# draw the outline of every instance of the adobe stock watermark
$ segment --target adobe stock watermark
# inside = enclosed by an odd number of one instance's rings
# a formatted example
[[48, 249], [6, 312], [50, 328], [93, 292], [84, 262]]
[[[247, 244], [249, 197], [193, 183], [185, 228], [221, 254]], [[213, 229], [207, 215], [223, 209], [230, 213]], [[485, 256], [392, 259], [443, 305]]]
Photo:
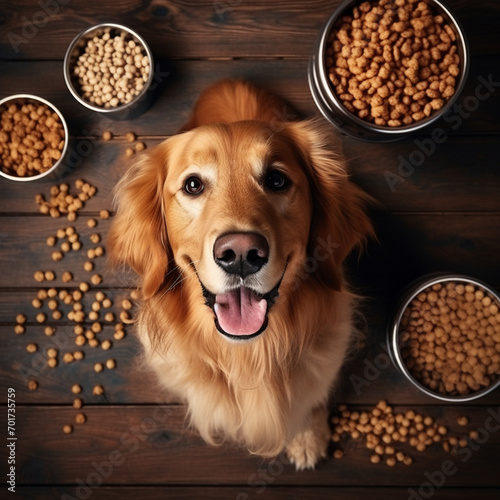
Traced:
[[61, 500], [87, 500], [103, 484], [105, 480], [109, 479], [116, 469], [125, 463], [128, 456], [132, 454], [140, 448], [141, 444], [145, 442], [152, 433], [159, 431], [163, 428], [166, 421], [172, 414], [172, 408], [166, 404], [161, 403], [155, 407], [150, 416], [143, 418], [138, 425], [130, 427], [127, 431], [123, 432], [120, 437], [120, 446], [110, 452], [105, 459], [99, 462], [94, 461], [91, 465], [92, 469], [84, 478], [78, 477], [75, 480], [76, 485], [74, 496], [67, 493], [61, 495]]
[[[397, 173], [387, 170], [383, 174], [387, 184], [391, 192], [395, 192], [398, 185], [405, 182], [415, 171], [417, 167], [421, 167], [428, 158], [433, 155], [438, 148], [438, 145], [444, 143], [449, 137], [443, 128], [439, 127], [435, 127], [431, 132], [429, 137], [414, 140], [415, 148], [405, 157], [399, 154], [398, 159]], [[500, 86], [500, 81], [495, 81], [491, 73], [485, 78], [480, 75], [477, 79], [478, 83], [475, 88], [473, 94], [470, 94], [463, 98], [460, 103], [456, 103], [452, 107], [443, 117], [443, 121], [451, 126], [451, 130], [458, 130], [462, 125], [464, 120], [468, 119], [480, 106], [482, 102], [486, 101]]]
[[[266, 467], [259, 468], [256, 472], [250, 475], [247, 480], [247, 485], [255, 489], [255, 493], [259, 495], [265, 492], [268, 485], [272, 484], [276, 479], [278, 477], [283, 473], [285, 465], [290, 465], [290, 462], [284, 452], [275, 459], [268, 463]], [[251, 498], [250, 494], [244, 492], [240, 492], [236, 496], [235, 500], [248, 500]]]
[[62, 6], [66, 5], [71, 0], [40, 0], [36, 3], [40, 8], [29, 18], [25, 16], [21, 16], [22, 25], [21, 34], [12, 32], [8, 33], [7, 37], [15, 53], [18, 54], [20, 50], [20, 46], [29, 42], [38, 35], [40, 29], [46, 26], [50, 17], [58, 14]]
[[466, 463], [470, 460], [474, 453], [478, 451], [484, 444], [488, 442], [492, 435], [500, 430], [500, 407], [494, 409], [490, 407], [487, 411], [488, 415], [482, 426], [476, 429], [478, 437], [473, 440], [467, 437], [467, 446], [461, 447], [458, 445], [454, 447], [453, 452], [456, 457], [455, 461], [451, 459], [444, 460], [438, 470], [431, 472], [428, 471], [424, 472], [425, 480], [416, 488], [412, 487], [408, 488], [408, 500], [427, 500], [433, 497], [437, 491], [445, 485], [448, 479], [456, 474], [459, 470], [459, 465]]
[[243, 0], [215, 0], [213, 3], [214, 8], [220, 22], [223, 22], [225, 19], [225, 14], [229, 13], [233, 11], [243, 3]]
[[340, 247], [340, 244], [333, 242], [330, 234], [325, 239], [318, 237], [315, 241], [315, 245], [311, 255], [306, 258], [294, 279], [294, 283], [292, 287], [292, 292], [298, 289], [302, 281], [307, 279], [318, 270], [320, 263], [321, 263], [327, 260], [333, 255], [334, 251]]

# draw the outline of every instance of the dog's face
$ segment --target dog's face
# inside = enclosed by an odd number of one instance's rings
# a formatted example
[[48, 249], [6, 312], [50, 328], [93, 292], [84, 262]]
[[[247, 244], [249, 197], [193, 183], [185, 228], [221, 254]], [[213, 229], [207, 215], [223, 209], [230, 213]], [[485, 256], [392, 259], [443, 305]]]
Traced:
[[259, 122], [241, 122], [237, 124], [202, 127], [181, 137], [180, 144], [171, 152], [164, 190], [166, 224], [169, 242], [176, 262], [185, 275], [195, 271], [208, 306], [212, 308], [218, 330], [230, 338], [247, 339], [261, 333], [266, 328], [268, 315], [278, 295], [281, 283], [288, 273], [295, 274], [294, 270], [305, 258], [312, 212], [311, 194], [308, 180], [293, 145], [285, 134], [276, 133]]
[[305, 122], [286, 124], [279, 132], [260, 122], [239, 122], [226, 125], [208, 125], [168, 139], [131, 168], [118, 187], [118, 211], [109, 236], [109, 249], [112, 257], [133, 267], [143, 277], [143, 293], [146, 299], [158, 293], [174, 293], [187, 284], [199, 287], [200, 303], [213, 318], [218, 331], [231, 339], [245, 340], [253, 338], [265, 331], [276, 300], [300, 292], [300, 280], [315, 280], [318, 285], [339, 289], [342, 282], [340, 266], [348, 252], [370, 232], [370, 225], [364, 214], [360, 192], [347, 181], [343, 165], [315, 125]]

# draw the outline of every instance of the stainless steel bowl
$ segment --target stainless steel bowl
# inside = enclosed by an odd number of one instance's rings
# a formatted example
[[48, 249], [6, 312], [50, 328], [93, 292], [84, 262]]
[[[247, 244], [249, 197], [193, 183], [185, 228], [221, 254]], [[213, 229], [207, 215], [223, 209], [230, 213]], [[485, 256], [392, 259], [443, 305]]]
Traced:
[[0, 176], [15, 181], [27, 182], [34, 181], [45, 178], [56, 179], [62, 177], [66, 171], [65, 158], [68, 150], [69, 140], [69, 136], [67, 124], [61, 112], [50, 102], [40, 97], [28, 94], [16, 94], [0, 100], [0, 112], [11, 104], [25, 104], [29, 103], [44, 104], [57, 114], [62, 124], [64, 131], [64, 144], [60, 159], [55, 162], [51, 167], [42, 173], [32, 176], [21, 177], [12, 175], [3, 171], [2, 165], [0, 163]]
[[410, 125], [394, 127], [376, 125], [360, 118], [349, 111], [337, 96], [329, 79], [326, 64], [326, 53], [329, 35], [338, 19], [343, 15], [348, 14], [354, 6], [359, 5], [364, 0], [344, 0], [333, 13], [320, 33], [309, 61], [308, 72], [309, 87], [314, 101], [322, 115], [341, 132], [357, 138], [375, 142], [392, 141], [404, 138], [427, 127], [446, 114], [456, 101], [463, 89], [468, 75], [470, 54], [468, 46], [463, 29], [454, 15], [441, 0], [427, 0], [433, 9], [445, 18], [455, 32], [461, 64], [460, 72], [454, 94], [440, 110], [433, 113], [428, 117]]
[[500, 374], [497, 380], [487, 387], [476, 392], [470, 393], [466, 395], [448, 395], [437, 392], [425, 386], [412, 375], [405, 363], [401, 352], [400, 339], [400, 327], [403, 314], [406, 309], [415, 297], [417, 297], [420, 293], [438, 283], [447, 283], [452, 282], [457, 283], [471, 284], [480, 289], [491, 297], [500, 306], [500, 295], [491, 287], [485, 283], [476, 279], [464, 275], [442, 274], [432, 274], [423, 277], [410, 285], [400, 300], [387, 332], [387, 339], [390, 357], [395, 365], [411, 384], [426, 394], [436, 399], [449, 402], [463, 402], [475, 400], [491, 392], [500, 387]]
[[[138, 116], [148, 109], [152, 101], [153, 95], [153, 91], [151, 87], [154, 77], [154, 66], [152, 53], [147, 43], [139, 34], [127, 27], [119, 24], [109, 23], [104, 23], [92, 27], [85, 30], [75, 37], [69, 46], [65, 54], [63, 70], [65, 82], [69, 90], [73, 96], [80, 104], [93, 111], [104, 114], [109, 118], [121, 120], [131, 119]], [[140, 93], [131, 101], [125, 104], [110, 108], [106, 108], [94, 104], [83, 98], [81, 89], [77, 79], [73, 73], [73, 69], [79, 56], [81, 55], [88, 41], [96, 36], [99, 37], [108, 32], [114, 34], [124, 33], [126, 37], [134, 41], [142, 47], [149, 60], [149, 76]]]

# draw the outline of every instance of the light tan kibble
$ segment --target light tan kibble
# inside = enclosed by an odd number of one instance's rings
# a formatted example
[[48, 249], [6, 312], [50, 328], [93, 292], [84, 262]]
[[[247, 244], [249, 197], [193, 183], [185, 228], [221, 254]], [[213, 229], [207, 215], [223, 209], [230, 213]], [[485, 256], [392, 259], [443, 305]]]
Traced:
[[75, 422], [78, 424], [82, 424], [86, 422], [86, 418], [85, 414], [81, 413], [78, 413], [75, 417]]
[[94, 387], [92, 393], [94, 396], [98, 396], [104, 394], [104, 390], [102, 386], [101, 385], [97, 385], [95, 386]]
[[115, 319], [115, 317], [113, 313], [111, 312], [109, 312], [105, 314], [104, 319], [107, 322], [113, 322]]
[[84, 358], [84, 353], [81, 351], [75, 351], [73, 354], [74, 359], [78, 361], [83, 360]]
[[101, 210], [99, 215], [101, 219], [109, 219], [110, 215], [109, 211], [107, 210]]
[[47, 356], [50, 358], [56, 358], [58, 354], [58, 350], [55, 348], [49, 348], [47, 351]]
[[102, 301], [102, 307], [106, 309], [109, 309], [112, 305], [112, 301], [108, 298], [104, 298]]
[[97, 285], [101, 283], [102, 281], [102, 277], [98, 274], [93, 274], [91, 278], [91, 283], [95, 285]]
[[58, 361], [57, 358], [49, 358], [47, 362], [47, 364], [50, 368], [54, 368], [58, 365]]
[[56, 237], [52, 236], [49, 236], [46, 241], [46, 244], [51, 247], [55, 246], [57, 241]]
[[37, 344], [33, 343], [28, 343], [26, 347], [26, 351], [30, 353], [34, 353], [37, 352], [38, 348]]
[[74, 399], [72, 404], [73, 408], [78, 409], [82, 408], [83, 406], [83, 399], [79, 397], [78, 397]]
[[46, 271], [44, 275], [45, 279], [45, 280], [49, 281], [53, 281], [55, 278], [55, 273], [51, 271]]
[[44, 272], [42, 271], [36, 271], [33, 276], [35, 280], [35, 281], [39, 282], [43, 282], [45, 278]]
[[463, 426], [467, 426], [469, 422], [468, 418], [465, 416], [459, 416], [457, 419], [457, 421], [458, 425]]
[[36, 317], [36, 321], [39, 323], [44, 323], [46, 320], [47, 319], [45, 314], [43, 313], [38, 313]]
[[14, 327], [14, 333], [17, 335], [23, 334], [25, 331], [25, 327], [21, 324], [16, 324]]
[[63, 432], [66, 434], [71, 434], [73, 430], [73, 427], [71, 425], [67, 424], [63, 426]]
[[67, 283], [73, 280], [73, 276], [71, 272], [67, 271], [63, 273], [61, 278], [64, 283]]
[[86, 261], [83, 266], [84, 270], [88, 272], [92, 271], [94, 268], [94, 264], [90, 261]]
[[333, 454], [334, 458], [339, 459], [343, 457], [344, 453], [341, 449], [336, 449]]
[[68, 352], [66, 352], [63, 356], [63, 362], [68, 364], [73, 362], [74, 361], [74, 357], [72, 353]]
[[89, 238], [92, 243], [96, 244], [100, 242], [101, 238], [99, 234], [97, 233], [92, 233]]
[[127, 142], [134, 142], [136, 139], [136, 135], [132, 132], [128, 132], [127, 134], [126, 132], [125, 138]]
[[109, 350], [112, 346], [112, 345], [111, 341], [107, 340], [104, 340], [101, 346], [103, 350]]
[[32, 379], [28, 381], [28, 388], [30, 391], [34, 391], [38, 389], [38, 382], [35, 380]]
[[133, 148], [129, 147], [127, 149], [126, 147], [125, 153], [126, 157], [130, 158], [130, 157], [134, 156], [135, 152], [135, 150]]
[[90, 290], [90, 286], [89, 284], [85, 282], [81, 282], [79, 285], [79, 289], [84, 293], [88, 292], [89, 288]]
[[116, 363], [114, 359], [108, 359], [106, 362], [106, 368], [110, 369], [114, 369], [116, 367]]
[[135, 146], [135, 148], [136, 152], [140, 152], [146, 149], [146, 147], [145, 143], [141, 142], [138, 142]]
[[96, 373], [99, 373], [103, 371], [104, 369], [104, 365], [102, 363], [98, 362], [99, 363], [95, 363], [93, 368]]
[[71, 388], [72, 393], [74, 394], [78, 394], [82, 392], [82, 387], [80, 385], [76, 384], [74, 384]]
[[102, 139], [105, 141], [109, 141], [111, 140], [113, 136], [111, 131], [105, 130], [102, 135]]
[[123, 299], [125, 300], [122, 300], [121, 305], [124, 310], [130, 310], [133, 306], [131, 301], [127, 299]]
[[44, 332], [46, 336], [52, 336], [55, 332], [55, 328], [53, 327], [47, 326], [46, 328], [45, 326]]
[[89, 228], [93, 228], [96, 227], [97, 223], [98, 222], [94, 219], [92, 218], [87, 220], [87, 225]]
[[125, 336], [125, 332], [122, 330], [117, 330], [114, 334], [113, 336], [115, 340], [120, 340], [124, 338]]

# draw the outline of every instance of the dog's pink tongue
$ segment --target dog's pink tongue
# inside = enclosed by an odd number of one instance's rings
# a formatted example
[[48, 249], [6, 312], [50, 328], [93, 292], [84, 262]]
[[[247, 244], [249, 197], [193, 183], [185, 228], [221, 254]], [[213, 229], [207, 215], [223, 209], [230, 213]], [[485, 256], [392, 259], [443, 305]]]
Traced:
[[242, 286], [227, 293], [216, 295], [214, 310], [221, 328], [230, 335], [239, 336], [251, 335], [258, 332], [264, 324], [266, 317], [267, 305], [267, 301], [258, 297], [254, 292]]

